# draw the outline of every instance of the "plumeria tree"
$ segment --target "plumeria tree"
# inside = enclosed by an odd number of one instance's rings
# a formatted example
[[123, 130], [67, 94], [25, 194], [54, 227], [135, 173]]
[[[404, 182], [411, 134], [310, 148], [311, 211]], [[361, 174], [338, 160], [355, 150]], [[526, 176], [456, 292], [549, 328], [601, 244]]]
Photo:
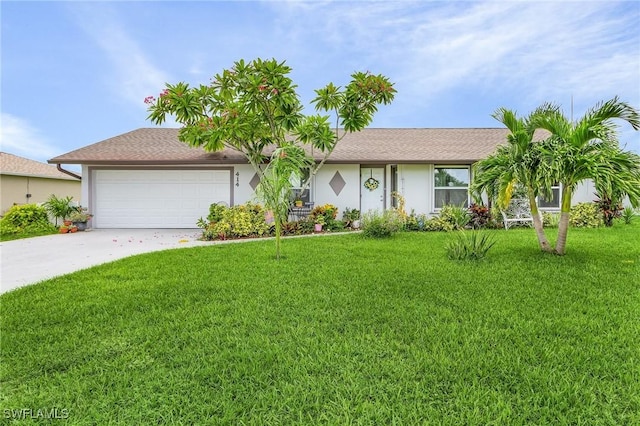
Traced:
[[[387, 77], [366, 72], [354, 72], [351, 81], [343, 88], [330, 83], [322, 89], [318, 89], [312, 103], [317, 111], [328, 114], [304, 115], [302, 103], [296, 91], [297, 87], [289, 76], [291, 69], [284, 61], [256, 59], [250, 62], [238, 61], [230, 68], [215, 75], [210, 84], [191, 87], [186, 83], [168, 84], [159, 97], [148, 96], [145, 101], [149, 106], [149, 119], [156, 124], [163, 124], [169, 115], [182, 125], [178, 138], [192, 147], [201, 147], [210, 152], [231, 149], [241, 152], [253, 167], [261, 180], [256, 193], [274, 215], [276, 235], [276, 257], [280, 258], [280, 235], [282, 224], [286, 219], [290, 200], [292, 176], [307, 176], [301, 187], [308, 188], [313, 177], [324, 164], [342, 138], [348, 133], [362, 130], [371, 123], [379, 105], [388, 104], [393, 100], [396, 91]], [[334, 128], [329, 124], [332, 118], [336, 119]], [[318, 161], [313, 158], [317, 155], [322, 158]]]
[[[294, 83], [289, 76], [291, 68], [283, 61], [256, 59], [250, 62], [239, 60], [230, 68], [215, 75], [210, 84], [191, 88], [188, 83], [168, 84], [159, 97], [148, 96], [145, 101], [149, 106], [149, 119], [156, 124], [163, 124], [168, 116], [172, 116], [182, 127], [179, 132], [179, 139], [191, 146], [200, 147], [211, 152], [228, 148], [241, 152], [262, 179], [266, 162], [274, 150], [289, 143], [302, 147], [307, 155], [320, 154], [321, 159], [310, 164], [308, 177], [302, 186], [307, 187], [311, 179], [330, 156], [340, 140], [348, 133], [362, 130], [371, 123], [379, 105], [392, 103], [396, 91], [387, 77], [366, 72], [356, 72], [351, 75], [351, 80], [343, 89], [331, 83], [315, 91], [316, 95], [312, 102], [316, 110], [329, 115], [303, 115], [303, 108]], [[335, 127], [331, 128], [330, 121], [335, 117]]]

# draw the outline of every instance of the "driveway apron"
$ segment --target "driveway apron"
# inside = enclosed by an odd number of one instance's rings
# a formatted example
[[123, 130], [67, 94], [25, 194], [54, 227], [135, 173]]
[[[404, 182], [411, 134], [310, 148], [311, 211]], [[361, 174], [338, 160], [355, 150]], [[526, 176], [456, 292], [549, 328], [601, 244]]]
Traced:
[[198, 241], [202, 231], [195, 229], [102, 229], [68, 234], [58, 234], [4, 242], [0, 243], [0, 293], [4, 293], [13, 289], [54, 277], [133, 255], [162, 250], [211, 244], [203, 241]]

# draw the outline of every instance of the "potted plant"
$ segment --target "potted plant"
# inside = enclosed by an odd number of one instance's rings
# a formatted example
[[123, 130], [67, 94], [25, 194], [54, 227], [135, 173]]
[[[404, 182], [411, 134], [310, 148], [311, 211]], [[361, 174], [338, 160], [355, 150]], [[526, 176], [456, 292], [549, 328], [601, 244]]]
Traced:
[[70, 228], [69, 226], [69, 233], [74, 233], [78, 231], [79, 230], [77, 226], [73, 226], [73, 224]]
[[69, 227], [68, 227], [64, 225], [59, 228], [59, 233], [64, 234], [64, 233], [68, 233], [69, 231]]
[[357, 209], [352, 209], [346, 208], [343, 214], [343, 221], [345, 222], [345, 226], [354, 229], [359, 229], [360, 223], [360, 211]]
[[321, 232], [324, 224], [325, 224], [325, 219], [323, 215], [318, 215], [315, 220], [315, 232]]
[[79, 206], [68, 216], [73, 225], [76, 226], [79, 231], [85, 231], [87, 227], [87, 223], [93, 216], [92, 214], [88, 213], [86, 208], [81, 208], [83, 207]]
[[58, 198], [55, 194], [51, 194], [47, 200], [47, 201], [43, 203], [43, 207], [46, 209], [49, 214], [55, 218], [56, 227], [58, 223], [58, 219], [62, 219], [63, 222], [65, 222], [65, 226], [71, 225], [71, 222], [67, 220], [68, 216], [73, 212], [74, 208], [71, 204], [72, 197], [70, 196], [62, 198]]

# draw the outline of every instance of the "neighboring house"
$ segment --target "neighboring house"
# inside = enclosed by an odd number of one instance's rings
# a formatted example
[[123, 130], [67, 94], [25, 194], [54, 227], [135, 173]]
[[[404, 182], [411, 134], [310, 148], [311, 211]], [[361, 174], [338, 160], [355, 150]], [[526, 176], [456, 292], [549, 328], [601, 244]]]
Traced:
[[[210, 154], [199, 148], [193, 148], [178, 140], [178, 129], [160, 128], [141, 128], [79, 149], [51, 159], [49, 163], [82, 165], [82, 199], [94, 215], [92, 226], [98, 228], [193, 228], [198, 218], [207, 216], [209, 204], [219, 202], [234, 205], [256, 200], [254, 191], [258, 182], [256, 173], [241, 153], [228, 149]], [[397, 191], [405, 197], [407, 212], [436, 214], [443, 204], [468, 204], [470, 200], [468, 187], [471, 179], [471, 164], [493, 153], [497, 146], [506, 140], [508, 130], [495, 128], [443, 129], [381, 129], [369, 128], [360, 132], [349, 134], [338, 144], [331, 156], [313, 179], [308, 200], [318, 205], [329, 203], [336, 205], [342, 212], [346, 208], [357, 208], [363, 211], [388, 208], [393, 205], [392, 191]], [[579, 189], [578, 199], [589, 191]], [[558, 201], [548, 207], [559, 207]], [[592, 200], [588, 194], [585, 200]]]
[[4, 214], [9, 208], [15, 204], [41, 203], [47, 200], [51, 194], [61, 197], [72, 196], [75, 201], [79, 202], [81, 193], [81, 179], [61, 172], [54, 166], [0, 151], [0, 191], [1, 197], [0, 214]]

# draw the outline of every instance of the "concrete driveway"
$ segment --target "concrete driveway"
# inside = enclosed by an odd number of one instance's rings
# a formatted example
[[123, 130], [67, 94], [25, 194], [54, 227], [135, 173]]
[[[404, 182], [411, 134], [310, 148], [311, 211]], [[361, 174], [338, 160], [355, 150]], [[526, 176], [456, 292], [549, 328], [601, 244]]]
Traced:
[[198, 241], [202, 231], [195, 229], [118, 229], [104, 230], [100, 229], [70, 234], [59, 234], [4, 242], [0, 243], [1, 272], [0, 277], [0, 294], [25, 285], [32, 284], [53, 277], [137, 254], [176, 248], [191, 247], [201, 245], [211, 245], [211, 242]]

